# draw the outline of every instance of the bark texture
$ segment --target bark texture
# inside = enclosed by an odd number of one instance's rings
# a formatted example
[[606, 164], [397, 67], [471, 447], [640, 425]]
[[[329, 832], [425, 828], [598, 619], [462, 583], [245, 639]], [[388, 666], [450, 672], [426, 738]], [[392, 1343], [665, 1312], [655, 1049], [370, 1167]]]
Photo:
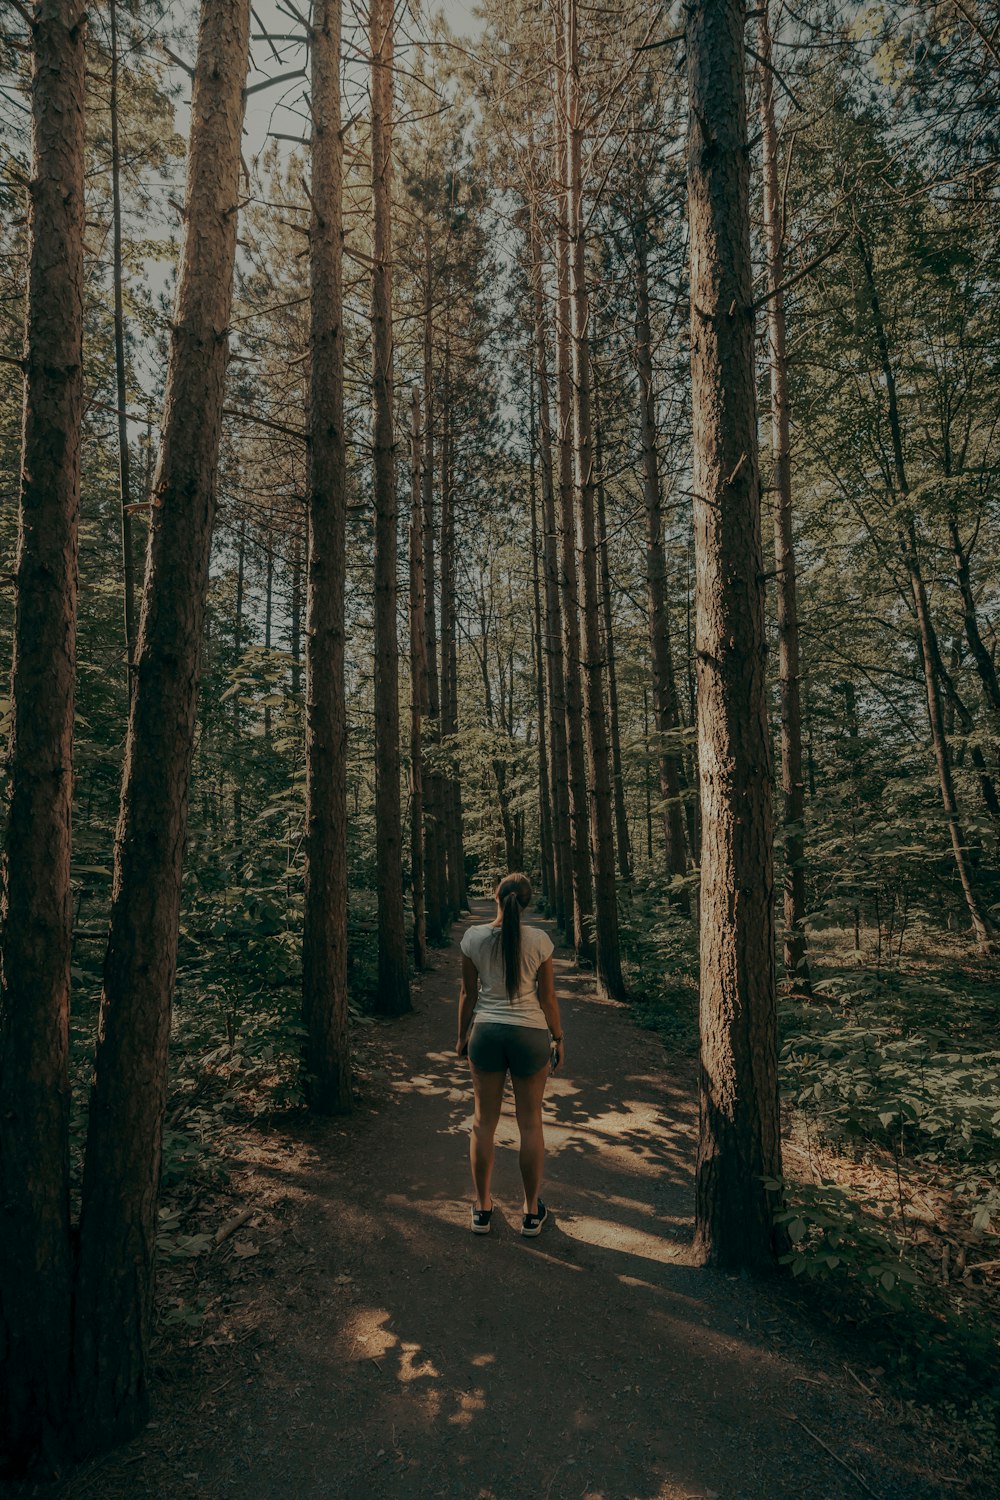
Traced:
[[547, 730], [551, 762], [553, 863], [556, 921], [567, 936], [572, 937], [574, 925], [573, 881], [570, 843], [567, 730], [561, 606], [559, 588], [559, 553], [554, 476], [551, 417], [541, 243], [535, 198], [529, 206], [529, 242], [534, 332], [534, 352], [538, 394], [538, 454], [540, 474], [545, 620], [543, 652], [546, 680]]
[[341, 0], [318, 0], [314, 8], [310, 55], [314, 126], [311, 150], [309, 463], [307, 500], [306, 713], [306, 809], [303, 935], [303, 1019], [306, 1032], [307, 1093], [312, 1110], [322, 1114], [344, 1113], [352, 1108], [347, 999], [347, 714], [345, 690], [345, 570], [347, 483], [347, 456], [344, 425], [344, 378], [342, 212], [343, 150], [341, 136], [340, 66]]
[[559, 579], [563, 641], [568, 796], [573, 900], [573, 943], [579, 959], [590, 962], [595, 955], [591, 931], [594, 901], [588, 822], [586, 753], [584, 741], [579, 582], [576, 555], [576, 526], [573, 461], [573, 404], [570, 341], [570, 253], [568, 223], [569, 156], [565, 114], [566, 38], [560, 6], [555, 13], [555, 107], [557, 136], [555, 154], [556, 250], [555, 361], [559, 513]]
[[769, 738], [766, 712], [764, 602], [756, 428], [745, 93], [744, 6], [737, 0], [701, 0], [688, 8], [686, 34], [689, 99], [688, 191], [691, 246], [691, 307], [694, 516], [697, 567], [696, 606], [697, 705], [702, 829], [700, 928], [700, 1124], [696, 1176], [696, 1243], [705, 1262], [727, 1267], [764, 1268], [774, 1256], [773, 1201], [761, 1179], [780, 1175]]
[[446, 330], [444, 369], [444, 391], [441, 454], [441, 525], [440, 580], [441, 683], [440, 690], [441, 730], [447, 767], [443, 785], [447, 911], [455, 918], [466, 904], [460, 774], [455, 740], [458, 728], [457, 618], [454, 505], [453, 501], [450, 366], [448, 335]]
[[[436, 597], [436, 563], [434, 525], [435, 425], [434, 383], [435, 379], [433, 306], [434, 284], [430, 226], [424, 225], [424, 247], [423, 375], [425, 406], [422, 485], [423, 561], [425, 606], [424, 633], [427, 663], [426, 742], [436, 746], [440, 741], [440, 682], [439, 678]], [[427, 936], [430, 942], [440, 945], [446, 936], [445, 915], [447, 900], [443, 804], [443, 778], [434, 764], [428, 767], [424, 788], [424, 856]]]
[[68, 1023], [72, 934], [70, 874], [82, 390], [85, 12], [82, 0], [44, 0], [35, 8], [32, 32], [31, 126], [32, 140], [21, 489], [11, 696], [13, 721], [8, 761], [10, 797], [3, 876], [3, 968], [0, 1015], [0, 1472], [20, 1467], [43, 1448], [58, 1451], [64, 1440], [69, 1388], [70, 1305]]
[[372, 337], [373, 347], [373, 473], [375, 508], [375, 673], [376, 855], [378, 898], [378, 986], [374, 1008], [383, 1016], [400, 1015], [411, 1008], [402, 883], [402, 842], [399, 733], [397, 603], [397, 491], [395, 466], [391, 211], [393, 174], [392, 149], [394, 18], [392, 0], [370, 0], [371, 79], [371, 145], [373, 229]]
[[427, 684], [422, 509], [422, 459], [423, 440], [420, 396], [414, 389], [411, 405], [411, 509], [409, 531], [409, 603], [411, 704], [410, 725], [410, 774], [411, 872], [414, 964], [419, 969], [425, 968], [427, 960], [424, 849], [424, 783], [422, 741], [422, 723], [426, 712]]
[[644, 221], [635, 227], [636, 271], [636, 359], [639, 384], [644, 507], [646, 532], [646, 579], [654, 720], [659, 745], [658, 762], [666, 870], [670, 878], [683, 878], [687, 868], [685, 824], [682, 795], [687, 785], [679, 743], [680, 717], [670, 639], [669, 612], [663, 532], [661, 486], [656, 440], [656, 395], [653, 364], [648, 269], [648, 229]]
[[784, 295], [784, 258], [782, 238], [782, 207], [774, 97], [775, 80], [771, 60], [771, 37], [766, 4], [758, 17], [758, 51], [761, 61], [761, 92], [760, 103], [763, 187], [763, 219], [768, 300], [767, 313], [774, 503], [774, 531], [779, 683], [781, 714], [781, 775], [784, 845], [784, 919], [783, 956], [786, 975], [799, 989], [810, 990], [810, 979], [804, 922], [806, 905], [804, 820], [805, 814], [800, 693], [800, 660], [796, 566], [793, 532], [790, 437], [790, 412]]
[[161, 1141], [196, 702], [214, 512], [214, 488], [222, 418], [236, 235], [244, 88], [248, 58], [249, 0], [203, 0], [194, 80], [185, 208], [186, 230], [167, 373], [162, 439], [152, 497], [153, 514], [115, 849], [112, 905], [84, 1174], [75, 1323], [74, 1365], [80, 1451], [97, 1451], [131, 1436], [145, 1420]]
[[632, 880], [632, 854], [624, 787], [612, 595], [612, 587], [607, 529], [606, 500], [602, 461], [600, 427], [598, 423], [596, 431], [597, 475], [596, 489], [597, 505], [597, 536], [599, 553], [602, 642], [608, 682], [608, 725], [610, 738], [612, 787], [614, 800], [615, 836], [619, 875], [625, 883]]
[[567, 198], [570, 275], [570, 317], [574, 453], [574, 481], [577, 510], [577, 546], [583, 598], [583, 628], [585, 647], [583, 678], [590, 846], [594, 896], [595, 964], [599, 985], [613, 998], [624, 999], [626, 987], [621, 973], [609, 737], [605, 712], [606, 680], [602, 648], [595, 507], [595, 461], [592, 416], [592, 384], [585, 234], [583, 220], [582, 120], [580, 102], [579, 55], [576, 0], [566, 0], [566, 115], [569, 173]]
[[532, 665], [535, 676], [538, 743], [539, 846], [542, 904], [550, 912], [555, 906], [555, 873], [552, 828], [552, 791], [549, 767], [545, 681], [542, 659], [542, 644], [543, 632], [540, 576], [536, 444], [536, 422], [534, 369], [529, 360], [529, 485], [532, 567]]
[[110, 53], [109, 108], [110, 112], [113, 242], [113, 292], [120, 492], [120, 519], [123, 574], [123, 614], [127, 677], [130, 693], [132, 688], [136, 633], [134, 573], [135, 569], [132, 529], [130, 458], [128, 435], [123, 289], [122, 222], [120, 180], [121, 171], [119, 131], [119, 57], [117, 15], [117, 0], [109, 0]]

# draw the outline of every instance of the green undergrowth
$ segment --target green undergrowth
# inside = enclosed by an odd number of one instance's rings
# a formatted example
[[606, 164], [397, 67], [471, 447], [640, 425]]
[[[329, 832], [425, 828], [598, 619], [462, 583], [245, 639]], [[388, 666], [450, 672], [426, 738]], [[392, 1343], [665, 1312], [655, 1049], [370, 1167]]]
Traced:
[[631, 1006], [639, 1024], [659, 1034], [668, 1052], [688, 1057], [696, 1053], [698, 1044], [698, 964], [696, 935], [693, 923], [682, 902], [691, 895], [682, 884], [674, 893], [673, 900], [664, 895], [661, 882], [651, 882], [647, 888], [636, 881], [621, 904], [620, 930], [624, 973]]
[[[984, 1463], [1000, 1455], [997, 1427], [1000, 1410], [995, 1274], [1000, 1257], [1000, 1055], [996, 1043], [1000, 984], [993, 969], [956, 948], [953, 953], [928, 943], [910, 962], [869, 963], [816, 947], [813, 996], [783, 998], [779, 1008], [779, 1071], [787, 1140], [786, 1177], [768, 1186], [782, 1197], [778, 1218], [787, 1239], [783, 1262], [814, 1307], [861, 1331], [872, 1355], [914, 1399], [959, 1419]], [[697, 958], [692, 922], [653, 890], [631, 894], [622, 923], [631, 1004], [640, 1023], [659, 1033], [669, 1053], [697, 1049]]]

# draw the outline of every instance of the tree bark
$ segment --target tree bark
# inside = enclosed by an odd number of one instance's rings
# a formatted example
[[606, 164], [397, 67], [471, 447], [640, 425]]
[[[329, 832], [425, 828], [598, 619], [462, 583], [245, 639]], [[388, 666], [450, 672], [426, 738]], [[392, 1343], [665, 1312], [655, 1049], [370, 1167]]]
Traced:
[[596, 410], [597, 387], [595, 370], [596, 491], [597, 509], [597, 538], [599, 551], [603, 649], [607, 667], [608, 687], [608, 722], [611, 756], [611, 774], [615, 819], [615, 838], [620, 878], [626, 882], [632, 881], [632, 855], [623, 776], [617, 673], [612, 602], [601, 428], [599, 415]]
[[670, 640], [660, 480], [656, 442], [656, 406], [648, 278], [648, 227], [640, 220], [634, 231], [636, 258], [636, 359], [639, 384], [644, 507], [646, 531], [646, 577], [654, 723], [659, 744], [658, 761], [666, 870], [671, 879], [683, 879], [688, 868], [683, 799], [686, 782], [679, 742], [680, 717]]
[[[435, 421], [434, 384], [435, 380], [433, 302], [434, 283], [430, 225], [424, 224], [423, 382], [425, 405], [422, 499], [423, 509], [423, 551], [425, 606], [425, 639], [427, 662], [426, 740], [440, 747], [440, 696], [436, 602], [436, 568], [434, 526]], [[427, 935], [431, 942], [441, 944], [446, 936], [445, 909], [447, 900], [443, 816], [443, 780], [438, 767], [433, 764], [428, 768], [424, 791], [424, 851]]]
[[544, 652], [547, 693], [548, 730], [553, 790], [552, 806], [556, 921], [566, 936], [573, 937], [574, 925], [572, 859], [570, 846], [567, 729], [561, 606], [559, 588], [559, 562], [545, 322], [542, 257], [536, 202], [532, 195], [529, 205], [529, 236], [536, 373], [538, 386], [538, 451], [540, 470], [543, 541], [545, 608], [545, 635]]
[[113, 233], [113, 287], [120, 495], [120, 523], [123, 576], [123, 618], [126, 653], [126, 676], [130, 695], [133, 687], [136, 634], [134, 584], [135, 569], [131, 509], [130, 456], [128, 438], [124, 319], [123, 303], [122, 224], [120, 170], [117, 0], [109, 0], [110, 54], [110, 121]]
[[949, 536], [952, 547], [956, 575], [962, 600], [964, 629], [980, 680], [987, 711], [992, 722], [994, 735], [1000, 738], [1000, 681], [993, 658], [982, 637], [979, 626], [976, 602], [972, 586], [969, 553], [963, 544], [956, 519], [949, 519]]
[[916, 615], [924, 675], [927, 709], [940, 792], [959, 879], [979, 951], [989, 954], [993, 947], [993, 927], [974, 883], [966, 839], [960, 817], [945, 726], [941, 689], [944, 670], [920, 561], [915, 518], [911, 508], [894, 371], [871, 254], [865, 235], [859, 226], [857, 236], [885, 386], [897, 497], [903, 516], [900, 528], [900, 541]]
[[575, 489], [577, 504], [577, 546], [582, 584], [585, 651], [583, 678], [590, 837], [593, 878], [596, 950], [595, 965], [599, 985], [613, 998], [624, 999], [626, 992], [621, 970], [610, 759], [607, 722], [605, 714], [606, 690], [602, 652], [595, 505], [594, 447], [591, 410], [592, 386], [589, 334], [589, 299], [586, 282], [586, 249], [582, 202], [582, 123], [580, 96], [577, 0], [566, 0], [566, 119], [569, 178], [566, 198], [570, 252], [570, 303]]
[[343, 156], [340, 88], [341, 0], [315, 0], [310, 51], [313, 132], [311, 145], [309, 446], [307, 491], [306, 758], [305, 871], [303, 923], [303, 1013], [308, 1100], [314, 1112], [327, 1115], [351, 1111], [351, 1065], [348, 1032], [347, 945], [348, 887], [347, 850], [347, 716], [345, 674], [345, 570], [347, 499], [347, 453], [344, 422], [344, 363], [342, 225]]
[[378, 899], [378, 985], [374, 1009], [382, 1016], [396, 1016], [411, 1009], [402, 883], [402, 845], [399, 730], [397, 607], [397, 498], [393, 404], [394, 359], [392, 297], [392, 176], [394, 12], [392, 0], [370, 0], [371, 92], [371, 138], [373, 229], [372, 341], [373, 345], [373, 473], [375, 504], [375, 689], [376, 855]]
[[423, 434], [419, 392], [414, 388], [411, 403], [411, 509], [409, 531], [409, 603], [411, 703], [410, 730], [410, 765], [411, 873], [414, 963], [419, 970], [426, 967], [427, 957], [424, 851], [424, 784], [422, 738], [422, 721], [426, 710], [427, 676], [423, 550], [422, 495]]
[[536, 460], [536, 423], [534, 370], [529, 358], [529, 481], [532, 571], [532, 660], [535, 677], [538, 736], [539, 849], [542, 901], [546, 910], [551, 911], [555, 906], [555, 863], [552, 832], [552, 809], [553, 799], [546, 738], [546, 724], [547, 718], [545, 684], [542, 656], [542, 615], [539, 567], [539, 541]]
[[291, 677], [290, 684], [293, 697], [297, 699], [301, 691], [302, 661], [302, 553], [301, 538], [297, 515], [292, 545], [291, 569], [290, 632]]
[[697, 561], [696, 628], [698, 734], [702, 816], [702, 880], [700, 910], [700, 1123], [696, 1173], [696, 1246], [703, 1261], [728, 1268], [766, 1268], [774, 1257], [773, 1205], [763, 1180], [780, 1176], [769, 732], [766, 712], [764, 594], [756, 425], [745, 93], [744, 8], [739, 0], [698, 0], [687, 10], [686, 41], [689, 96], [688, 182], [690, 227], [694, 525]]
[[456, 739], [458, 728], [457, 632], [455, 574], [455, 524], [453, 503], [450, 362], [450, 351], [446, 332], [444, 375], [441, 464], [441, 730], [448, 768], [444, 781], [444, 819], [447, 879], [447, 908], [454, 918], [468, 904], [465, 889], [460, 775]]
[[806, 897], [805, 881], [804, 798], [800, 688], [800, 661], [796, 563], [794, 550], [790, 442], [790, 413], [784, 296], [784, 265], [782, 211], [769, 20], [766, 2], [758, 17], [758, 46], [761, 65], [760, 102], [762, 149], [762, 189], [766, 279], [769, 296], [767, 306], [774, 500], [774, 539], [776, 562], [776, 605], [781, 726], [781, 773], [784, 845], [784, 922], [783, 957], [786, 976], [796, 987], [808, 993], [811, 989], [805, 921]]
[[162, 1125], [167, 1085], [167, 1058], [198, 679], [214, 515], [215, 479], [222, 419], [237, 223], [241, 136], [248, 55], [249, 0], [203, 0], [194, 80], [185, 211], [186, 231], [167, 374], [163, 431], [153, 495], [153, 516], [115, 846], [112, 904], [84, 1172], [75, 1317], [74, 1366], [80, 1451], [97, 1451], [132, 1435], [145, 1420]]
[[43, 1449], [58, 1454], [65, 1444], [70, 1379], [71, 1273], [69, 1186], [69, 1003], [72, 912], [70, 877], [82, 378], [84, 183], [85, 8], [81, 0], [42, 0], [33, 12], [31, 100], [32, 154], [20, 509], [11, 695], [13, 723], [8, 760], [10, 796], [3, 875], [3, 962], [0, 1025], [0, 1472], [17, 1470]]
[[573, 942], [579, 960], [594, 961], [595, 949], [590, 929], [595, 911], [588, 818], [586, 757], [583, 734], [583, 690], [581, 676], [581, 644], [578, 570], [576, 556], [576, 520], [574, 499], [573, 410], [570, 344], [570, 258], [568, 204], [569, 153], [565, 113], [566, 41], [562, 2], [554, 8], [555, 33], [556, 195], [556, 273], [555, 352], [560, 549], [560, 585], [566, 719], [568, 803], [571, 851]]

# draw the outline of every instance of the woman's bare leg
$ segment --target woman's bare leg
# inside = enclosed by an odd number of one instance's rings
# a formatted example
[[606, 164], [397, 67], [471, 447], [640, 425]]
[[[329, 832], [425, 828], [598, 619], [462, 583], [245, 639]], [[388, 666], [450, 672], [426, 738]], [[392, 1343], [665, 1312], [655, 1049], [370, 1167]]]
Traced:
[[537, 1073], [523, 1078], [512, 1078], [518, 1127], [520, 1136], [519, 1163], [524, 1189], [524, 1213], [536, 1213], [538, 1208], [538, 1195], [542, 1180], [544, 1159], [544, 1141], [542, 1119], [542, 1101], [550, 1066], [547, 1062]]
[[470, 1064], [475, 1092], [475, 1115], [470, 1137], [470, 1161], [476, 1196], [476, 1208], [487, 1209], [492, 1207], [490, 1188], [494, 1157], [494, 1137], [501, 1112], [506, 1072], [481, 1072]]

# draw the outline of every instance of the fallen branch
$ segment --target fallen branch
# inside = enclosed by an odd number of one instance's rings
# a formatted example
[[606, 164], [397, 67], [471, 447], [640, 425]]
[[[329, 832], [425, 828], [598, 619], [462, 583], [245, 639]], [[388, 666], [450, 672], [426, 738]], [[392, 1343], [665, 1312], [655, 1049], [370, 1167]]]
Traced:
[[257, 1210], [252, 1206], [243, 1210], [222, 1225], [216, 1232], [213, 1243], [216, 1248], [223, 1243], [252, 1217]]
[[786, 1414], [789, 1419], [795, 1422], [837, 1463], [857, 1482], [866, 1493], [872, 1496], [874, 1500], [879, 1500], [878, 1496], [859, 1473], [839, 1455], [800, 1418], [794, 1414]]

